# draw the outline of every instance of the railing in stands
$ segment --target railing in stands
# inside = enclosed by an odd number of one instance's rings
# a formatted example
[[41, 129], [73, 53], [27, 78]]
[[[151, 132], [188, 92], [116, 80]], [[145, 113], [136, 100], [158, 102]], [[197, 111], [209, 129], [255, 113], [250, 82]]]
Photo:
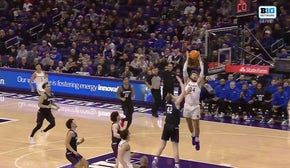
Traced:
[[280, 39], [278, 40], [274, 43], [271, 45], [271, 52], [274, 53], [278, 52], [279, 50], [285, 47], [285, 44], [284, 39]]
[[17, 36], [13, 37], [5, 41], [5, 45], [6, 49], [8, 49], [12, 47], [13, 46], [17, 46], [19, 43], [19, 38], [20, 37]]
[[80, 1], [80, 2], [74, 5], [73, 7], [74, 9], [78, 9], [79, 10], [84, 8], [85, 6], [85, 1]]
[[52, 17], [52, 21], [54, 25], [58, 24], [60, 20], [62, 17], [62, 13], [60, 13]]
[[31, 37], [35, 38], [36, 37], [37, 38], [39, 33], [43, 32], [44, 29], [43, 29], [45, 25], [46, 24], [38, 24], [38, 25], [29, 29], [28, 32], [29, 33]]

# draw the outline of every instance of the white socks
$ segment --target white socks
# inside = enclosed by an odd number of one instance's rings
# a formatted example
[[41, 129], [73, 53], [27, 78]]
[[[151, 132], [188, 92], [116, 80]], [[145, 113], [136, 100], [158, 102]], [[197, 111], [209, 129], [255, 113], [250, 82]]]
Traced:
[[194, 137], [195, 137], [195, 133], [193, 131], [191, 136]]

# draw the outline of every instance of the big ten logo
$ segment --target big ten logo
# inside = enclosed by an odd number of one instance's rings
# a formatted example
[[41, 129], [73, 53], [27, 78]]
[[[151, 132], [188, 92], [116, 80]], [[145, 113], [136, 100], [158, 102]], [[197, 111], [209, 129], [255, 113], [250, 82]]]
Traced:
[[258, 10], [259, 18], [262, 19], [275, 19], [277, 16], [277, 10], [276, 6], [259, 6], [259, 12]]
[[238, 0], [236, 5], [236, 9], [237, 13], [241, 13], [248, 12], [249, 8], [249, 5], [248, 0]]

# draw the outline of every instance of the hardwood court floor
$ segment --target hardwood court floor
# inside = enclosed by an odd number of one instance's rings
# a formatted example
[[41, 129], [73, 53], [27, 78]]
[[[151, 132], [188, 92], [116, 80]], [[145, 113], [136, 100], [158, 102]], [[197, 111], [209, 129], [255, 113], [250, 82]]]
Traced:
[[[47, 135], [43, 136], [40, 133], [36, 134], [36, 145], [28, 145], [28, 137], [35, 124], [37, 105], [37, 101], [6, 98], [2, 98], [0, 102], [0, 118], [4, 118], [15, 119], [15, 121], [4, 124], [0, 124], [0, 168], [53, 168], [68, 164], [65, 155], [64, 139], [67, 131], [65, 127], [65, 121], [71, 117], [75, 118], [78, 125], [79, 137], [85, 137], [85, 143], [79, 146], [79, 151], [84, 157], [89, 158], [99, 155], [111, 152], [110, 141], [111, 137], [109, 115], [112, 110], [79, 106], [60, 104], [61, 109], [54, 113], [56, 120], [56, 127], [51, 130]], [[242, 168], [285, 168], [290, 167], [290, 140], [289, 131], [284, 131], [261, 128], [243, 126], [201, 121], [201, 150], [197, 153], [192, 145], [189, 133], [184, 119], [182, 118], [180, 128], [180, 158], [185, 159], [216, 164], [222, 164]], [[135, 113], [131, 130], [131, 150], [139, 152], [153, 154], [157, 151], [160, 143], [160, 139], [164, 117], [160, 120], [155, 118], [151, 118], [149, 114]], [[164, 151], [163, 155], [172, 157], [172, 153], [171, 144], [169, 143]], [[47, 125], [46, 121], [43, 127]]]

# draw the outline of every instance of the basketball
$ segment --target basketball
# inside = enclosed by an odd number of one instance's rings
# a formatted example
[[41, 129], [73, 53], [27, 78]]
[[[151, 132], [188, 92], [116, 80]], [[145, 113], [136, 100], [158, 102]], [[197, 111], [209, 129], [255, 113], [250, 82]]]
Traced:
[[194, 59], [198, 59], [200, 54], [199, 53], [197, 50], [193, 50], [189, 52], [189, 58]]

